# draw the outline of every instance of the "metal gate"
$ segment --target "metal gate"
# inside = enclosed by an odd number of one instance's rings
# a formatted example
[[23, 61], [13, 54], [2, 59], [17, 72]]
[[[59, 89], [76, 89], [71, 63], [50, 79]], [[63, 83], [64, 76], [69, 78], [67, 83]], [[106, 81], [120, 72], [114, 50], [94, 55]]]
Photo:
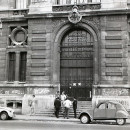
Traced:
[[60, 47], [61, 53], [60, 58], [60, 78], [61, 92], [64, 91], [70, 97], [75, 97], [79, 99], [77, 100], [91, 100], [92, 94], [93, 73], [93, 37], [87, 31], [83, 30], [72, 30], [63, 37], [62, 42]]

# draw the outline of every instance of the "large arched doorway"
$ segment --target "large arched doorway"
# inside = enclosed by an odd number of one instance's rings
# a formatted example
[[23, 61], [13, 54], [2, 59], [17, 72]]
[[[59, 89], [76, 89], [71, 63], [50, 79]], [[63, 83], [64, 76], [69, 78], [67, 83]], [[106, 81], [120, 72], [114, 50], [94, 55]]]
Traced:
[[88, 32], [82, 29], [77, 29], [75, 30], [71, 30], [65, 34], [63, 38], [62, 39], [60, 47], [61, 52], [60, 55], [60, 90], [61, 92], [64, 91], [68, 94], [69, 97], [75, 97], [79, 99], [77, 100], [91, 100], [92, 96], [92, 92], [93, 76], [93, 46], [94, 40], [92, 35]]

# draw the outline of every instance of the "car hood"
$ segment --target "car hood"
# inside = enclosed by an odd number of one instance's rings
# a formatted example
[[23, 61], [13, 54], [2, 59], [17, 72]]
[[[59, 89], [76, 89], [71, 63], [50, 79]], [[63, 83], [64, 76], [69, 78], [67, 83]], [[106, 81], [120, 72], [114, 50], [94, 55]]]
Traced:
[[0, 107], [0, 111], [1, 110], [13, 111], [13, 112], [15, 111], [11, 108], [7, 107]]

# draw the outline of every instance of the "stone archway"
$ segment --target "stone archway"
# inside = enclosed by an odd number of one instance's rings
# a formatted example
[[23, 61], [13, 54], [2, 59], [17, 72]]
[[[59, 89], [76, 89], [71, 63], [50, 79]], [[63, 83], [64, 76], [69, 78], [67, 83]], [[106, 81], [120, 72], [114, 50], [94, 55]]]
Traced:
[[100, 73], [99, 72], [99, 47], [98, 43], [99, 45], [99, 41], [98, 30], [92, 25], [94, 24], [92, 24], [88, 22], [88, 23], [83, 22], [76, 25], [76, 26], [69, 23], [67, 23], [63, 25], [61, 25], [55, 34], [56, 34], [54, 39], [53, 54], [53, 82], [55, 84], [60, 84], [60, 65], [61, 67], [60, 62], [60, 45], [64, 36], [66, 35], [66, 33], [73, 29], [80, 29], [84, 30], [90, 34], [93, 38], [93, 47], [94, 51], [93, 56], [93, 84], [98, 84], [99, 80], [100, 80], [99, 77]]
[[90, 33], [85, 30], [78, 28], [76, 28], [68, 31], [64, 36], [61, 42], [60, 47], [60, 89], [61, 91], [65, 91], [69, 97], [75, 97], [79, 100], [91, 100], [92, 96], [93, 77], [93, 58], [94, 60], [93, 53], [94, 53], [93, 48], [93, 37]]

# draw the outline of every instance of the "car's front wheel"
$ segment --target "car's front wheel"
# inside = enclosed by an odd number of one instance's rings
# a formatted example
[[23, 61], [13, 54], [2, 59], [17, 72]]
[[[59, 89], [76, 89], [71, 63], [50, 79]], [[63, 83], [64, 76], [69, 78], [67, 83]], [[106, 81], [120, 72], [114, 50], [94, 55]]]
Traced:
[[116, 119], [117, 124], [120, 125], [124, 125], [126, 123], [126, 119], [120, 118], [118, 119]]
[[7, 120], [8, 118], [8, 113], [6, 112], [2, 112], [0, 115], [1, 120]]
[[90, 119], [88, 115], [82, 115], [80, 119], [81, 123], [85, 124], [90, 122]]

